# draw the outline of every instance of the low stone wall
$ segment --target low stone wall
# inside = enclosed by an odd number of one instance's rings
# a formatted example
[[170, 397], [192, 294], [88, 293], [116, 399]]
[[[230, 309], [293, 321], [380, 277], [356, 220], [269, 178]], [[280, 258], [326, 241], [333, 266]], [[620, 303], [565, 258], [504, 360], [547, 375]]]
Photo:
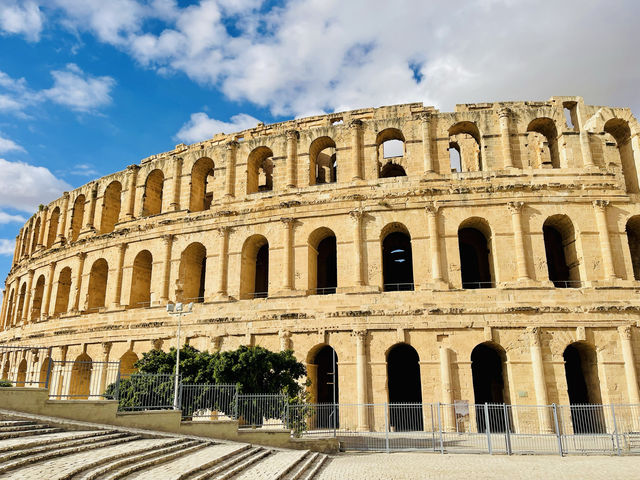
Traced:
[[48, 389], [12, 387], [13, 388], [0, 388], [0, 404], [3, 409], [80, 421], [132, 428], [144, 429], [184, 435], [190, 435], [283, 448], [301, 449], [327, 453], [338, 452], [338, 441], [334, 438], [312, 439], [293, 439], [288, 431], [282, 430], [263, 431], [259, 430], [239, 430], [237, 421], [231, 420], [201, 422], [181, 421], [181, 411], [168, 410], [123, 412], [117, 412], [118, 402], [113, 400], [49, 400]]

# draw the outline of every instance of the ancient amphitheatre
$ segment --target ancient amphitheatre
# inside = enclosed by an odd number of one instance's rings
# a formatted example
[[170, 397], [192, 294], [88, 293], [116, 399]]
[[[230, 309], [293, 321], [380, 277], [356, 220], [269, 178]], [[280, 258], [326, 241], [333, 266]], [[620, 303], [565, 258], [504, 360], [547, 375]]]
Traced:
[[[330, 376], [335, 351], [338, 371], [338, 402], [501, 402], [521, 405], [558, 403], [638, 404], [640, 248], [640, 125], [628, 109], [586, 105], [581, 97], [553, 97], [546, 101], [462, 104], [449, 114], [418, 103], [357, 110], [259, 126], [145, 158], [123, 170], [89, 183], [40, 208], [21, 229], [3, 297], [0, 340], [3, 344], [48, 347], [53, 360], [119, 361], [126, 372], [143, 352], [175, 345], [176, 321], [164, 312], [167, 302], [194, 302], [194, 313], [183, 319], [183, 334], [194, 347], [216, 351], [257, 344], [273, 350], [290, 349], [307, 364], [313, 401], [331, 402]], [[40, 376], [48, 359], [44, 355], [26, 350], [2, 355], [2, 377], [19, 381]], [[386, 151], [389, 144], [402, 145], [396, 153]]]

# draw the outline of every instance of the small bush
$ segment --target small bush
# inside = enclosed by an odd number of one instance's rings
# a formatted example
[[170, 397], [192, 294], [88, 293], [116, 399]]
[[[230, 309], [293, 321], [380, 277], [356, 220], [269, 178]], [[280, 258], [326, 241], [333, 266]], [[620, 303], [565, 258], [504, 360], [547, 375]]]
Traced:
[[12, 382], [8, 380], [3, 379], [1, 380], [0, 381], [0, 387], [11, 387], [13, 386]]

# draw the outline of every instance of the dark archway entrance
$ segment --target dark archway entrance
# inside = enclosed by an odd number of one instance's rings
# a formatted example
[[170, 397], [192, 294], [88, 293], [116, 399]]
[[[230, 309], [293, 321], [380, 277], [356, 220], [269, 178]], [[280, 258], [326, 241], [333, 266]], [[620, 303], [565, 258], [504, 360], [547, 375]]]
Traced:
[[384, 238], [382, 247], [383, 261], [383, 281], [384, 291], [414, 290], [413, 266], [411, 242], [410, 236], [402, 232], [394, 232], [389, 234]]
[[474, 228], [466, 227], [468, 228], [461, 228], [458, 232], [459, 247], [460, 253], [462, 288], [467, 289], [492, 288], [493, 284], [492, 279], [489, 258], [489, 249], [487, 240], [483, 233]]
[[337, 407], [339, 400], [338, 365], [338, 358], [334, 349], [330, 345], [325, 345], [315, 355], [313, 362], [316, 366], [315, 397], [315, 402], [319, 404], [331, 404], [317, 409], [316, 416], [316, 422], [317, 428], [335, 428], [339, 427], [339, 417]]
[[391, 348], [387, 355], [387, 370], [389, 401], [389, 425], [396, 431], [420, 431], [424, 430], [422, 410], [422, 397], [420, 371], [419, 356], [415, 349], [408, 344], [400, 343]]
[[569, 399], [571, 407], [571, 416], [574, 433], [605, 433], [605, 424], [602, 408], [596, 355], [595, 349], [586, 344], [580, 343], [573, 343], [566, 348], [563, 354]]
[[336, 240], [336, 236], [328, 236], [321, 241], [318, 245], [317, 251], [316, 294], [331, 294], [336, 293], [337, 281], [337, 267]]
[[260, 247], [256, 256], [255, 278], [254, 293], [254, 298], [265, 298], [268, 296], [269, 258], [269, 248], [268, 243]]
[[[471, 356], [471, 363], [474, 393], [474, 401], [476, 405], [476, 421], [478, 433], [486, 431], [488, 414], [490, 432], [505, 432], [506, 421], [502, 404], [506, 403], [504, 392], [504, 352], [499, 351], [493, 346], [485, 343], [476, 346], [473, 350]], [[489, 404], [486, 413], [484, 403]]]
[[567, 264], [566, 258], [564, 250], [562, 234], [556, 229], [550, 226], [543, 226], [543, 233], [548, 270], [549, 274], [549, 278], [557, 288], [566, 288], [570, 286], [570, 270]]

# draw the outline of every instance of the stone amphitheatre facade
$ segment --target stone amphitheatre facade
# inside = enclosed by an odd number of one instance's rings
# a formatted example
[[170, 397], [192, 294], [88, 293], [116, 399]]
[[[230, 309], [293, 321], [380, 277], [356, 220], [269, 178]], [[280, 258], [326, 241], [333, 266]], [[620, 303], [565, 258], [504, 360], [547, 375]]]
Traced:
[[[639, 306], [640, 272], [640, 125], [628, 109], [586, 105], [581, 97], [554, 97], [544, 102], [507, 102], [458, 105], [451, 114], [418, 103], [357, 110], [256, 127], [159, 154], [69, 192], [39, 209], [20, 231], [2, 305], [0, 342], [7, 345], [46, 346], [54, 360], [121, 360], [124, 371], [146, 350], [175, 346], [176, 320], [165, 313], [168, 302], [194, 302], [193, 314], [183, 317], [183, 334], [193, 347], [217, 351], [255, 344], [272, 350], [291, 349], [307, 366], [314, 401], [332, 401], [331, 375], [334, 351], [338, 370], [338, 401], [345, 403], [490, 401], [517, 404], [640, 403], [637, 371], [640, 358]], [[2, 378], [39, 377], [45, 354], [26, 351], [2, 356]]]

